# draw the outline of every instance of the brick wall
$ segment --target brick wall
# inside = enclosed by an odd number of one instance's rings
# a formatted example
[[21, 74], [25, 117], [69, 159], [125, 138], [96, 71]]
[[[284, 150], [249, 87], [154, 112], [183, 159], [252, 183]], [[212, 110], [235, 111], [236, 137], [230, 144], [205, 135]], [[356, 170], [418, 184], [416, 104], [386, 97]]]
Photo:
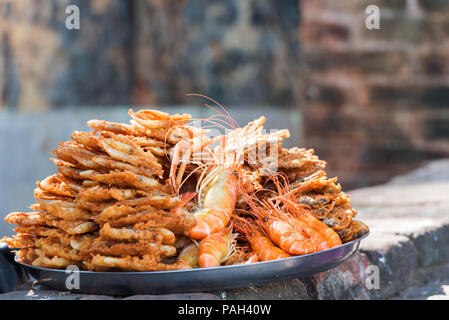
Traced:
[[[355, 187], [384, 182], [394, 175], [408, 170], [425, 160], [449, 156], [449, 1], [431, 0], [363, 1], [302, 0], [301, 5], [302, 22], [300, 32], [302, 47], [302, 75], [299, 87], [302, 99], [300, 105], [304, 114], [306, 144], [315, 148], [320, 156], [328, 161], [330, 174], [340, 176], [346, 187]], [[365, 7], [375, 3], [380, 9], [380, 29], [368, 30], [365, 26]]]

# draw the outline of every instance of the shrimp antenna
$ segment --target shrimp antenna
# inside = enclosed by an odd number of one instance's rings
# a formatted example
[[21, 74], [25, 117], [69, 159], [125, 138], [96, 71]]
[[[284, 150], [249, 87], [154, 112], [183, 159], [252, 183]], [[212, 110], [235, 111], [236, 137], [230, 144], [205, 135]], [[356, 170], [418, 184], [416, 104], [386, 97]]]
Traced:
[[222, 109], [225, 113], [224, 113], [213, 107], [207, 104], [203, 104], [207, 107], [213, 110], [224, 117], [229, 120], [229, 123], [232, 128], [236, 128], [239, 127], [237, 122], [233, 119], [227, 109], [218, 102], [215, 100], [205, 95], [194, 93], [189, 93], [191, 94], [186, 94], [186, 96], [196, 96], [201, 97], [208, 100], [212, 102]]

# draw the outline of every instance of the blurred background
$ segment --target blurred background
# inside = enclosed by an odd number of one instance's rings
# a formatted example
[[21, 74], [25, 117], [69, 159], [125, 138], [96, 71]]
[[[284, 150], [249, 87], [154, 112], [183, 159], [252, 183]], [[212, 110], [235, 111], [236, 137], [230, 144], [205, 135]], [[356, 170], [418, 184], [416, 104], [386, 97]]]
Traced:
[[[287, 146], [313, 147], [321, 158], [328, 162], [328, 176], [338, 176], [345, 190], [383, 183], [429, 160], [449, 157], [449, 1], [437, 0], [356, 1], [350, 0], [227, 0], [217, 1], [195, 0], [0, 0], [0, 216], [25, 209], [32, 204], [35, 182], [56, 171], [48, 159], [57, 142], [68, 140], [73, 130], [87, 130], [86, 120], [94, 118], [128, 122], [128, 107], [157, 107], [170, 112], [188, 112], [203, 117], [211, 114], [198, 97], [187, 97], [186, 93], [201, 93], [222, 102], [241, 125], [261, 115], [267, 116], [267, 128], [289, 128], [292, 133]], [[376, 4], [380, 10], [380, 29], [367, 29], [366, 24], [366, 6]], [[68, 29], [66, 7], [73, 4], [79, 7], [80, 29]], [[12, 227], [0, 221], [0, 235], [11, 233]]]

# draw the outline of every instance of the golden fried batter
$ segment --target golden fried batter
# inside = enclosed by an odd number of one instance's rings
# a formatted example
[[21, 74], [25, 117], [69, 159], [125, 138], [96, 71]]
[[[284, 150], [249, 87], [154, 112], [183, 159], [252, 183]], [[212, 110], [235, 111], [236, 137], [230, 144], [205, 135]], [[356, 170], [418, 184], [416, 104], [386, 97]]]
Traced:
[[175, 234], [171, 231], [165, 228], [150, 228], [142, 230], [136, 230], [129, 228], [113, 228], [107, 223], [102, 226], [100, 230], [100, 236], [105, 239], [114, 240], [127, 240], [125, 241], [134, 240], [146, 240], [152, 242], [158, 242], [164, 244], [174, 244], [175, 240]]
[[39, 202], [31, 207], [31, 209], [44, 211], [48, 213], [57, 218], [72, 221], [83, 220], [87, 220], [91, 219], [92, 215], [86, 210], [80, 209], [82, 208], [77, 207], [76, 203], [64, 201], [56, 200], [57, 201], [43, 202]]
[[46, 214], [48, 215], [44, 215], [44, 220], [47, 225], [53, 227], [60, 229], [64, 231], [69, 234], [82, 234], [94, 231], [98, 229], [98, 225], [94, 222], [89, 221], [85, 220], [73, 221], [68, 221], [60, 219], [54, 218], [53, 216]]
[[[9, 246], [19, 250], [17, 254], [21, 262], [47, 268], [64, 268], [73, 264], [89, 270], [106, 271], [116, 270], [133, 271], [173, 270], [177, 268], [176, 262], [186, 246], [195, 245], [188, 235], [198, 226], [201, 215], [195, 216], [192, 212], [203, 212], [205, 198], [223, 165], [231, 164], [238, 181], [237, 198], [228, 215], [251, 220], [249, 201], [243, 194], [251, 194], [259, 201], [269, 203], [277, 191], [273, 176], [282, 176], [293, 192], [289, 204], [309, 211], [345, 242], [353, 240], [369, 232], [367, 225], [353, 219], [357, 213], [351, 206], [349, 196], [342, 192], [336, 178], [327, 178], [325, 170], [326, 162], [315, 155], [314, 150], [296, 147], [288, 149], [282, 148], [283, 139], [290, 137], [289, 130], [264, 133], [265, 116], [240, 127], [223, 113], [223, 119], [213, 118], [208, 121], [213, 125], [227, 123], [233, 130], [217, 137], [209, 137], [208, 130], [189, 125], [190, 115], [172, 115], [156, 110], [143, 110], [136, 112], [129, 110], [130, 123], [122, 123], [99, 120], [87, 121], [93, 132], [74, 131], [70, 141], [60, 143], [51, 160], [57, 167], [58, 172], [36, 183], [35, 198], [41, 200], [30, 207], [33, 212], [13, 212], [4, 219], [8, 222], [17, 224], [16, 235], [3, 239]], [[245, 234], [240, 234], [236, 241], [239, 249], [229, 253], [226, 264], [244, 263], [254, 255]], [[221, 213], [220, 205], [213, 205], [220, 192], [218, 188], [207, 200], [212, 206], [211, 212]], [[227, 225], [232, 230], [232, 222]]]
[[151, 255], [145, 255], [141, 257], [132, 256], [116, 257], [98, 255], [94, 255], [91, 260], [87, 263], [88, 269], [119, 269], [125, 271], [151, 271], [172, 270], [176, 269], [175, 265], [169, 265], [158, 262], [158, 260], [155, 256]]
[[176, 254], [176, 249], [174, 246], [148, 242], [149, 241], [141, 240], [134, 242], [114, 242], [106, 240], [97, 239], [89, 250], [89, 253], [96, 254], [111, 256], [138, 256], [149, 255], [167, 257], [172, 256]]
[[28, 227], [33, 226], [40, 226], [45, 225], [45, 220], [40, 216], [42, 215], [38, 212], [27, 212], [29, 213], [21, 212], [12, 212], [5, 217], [5, 221], [9, 223], [16, 224], [20, 226]]

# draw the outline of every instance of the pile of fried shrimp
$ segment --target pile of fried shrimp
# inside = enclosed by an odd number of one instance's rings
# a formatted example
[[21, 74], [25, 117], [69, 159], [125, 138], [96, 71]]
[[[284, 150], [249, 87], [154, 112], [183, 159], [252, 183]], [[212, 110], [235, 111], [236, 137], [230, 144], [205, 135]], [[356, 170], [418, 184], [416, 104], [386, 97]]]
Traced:
[[[12, 212], [4, 220], [17, 225], [15, 236], [2, 238], [15, 251], [22, 263], [40, 267], [63, 269], [70, 265], [77, 265], [81, 270], [102, 271], [145, 271], [174, 270], [254, 263], [316, 252], [334, 247], [361, 237], [369, 231], [364, 223], [353, 219], [357, 212], [351, 207], [348, 195], [342, 192], [336, 178], [327, 178], [325, 171], [326, 163], [314, 154], [314, 150], [295, 147], [288, 149], [282, 147], [283, 140], [290, 136], [288, 130], [264, 132], [264, 116], [240, 128], [225, 109], [216, 108], [217, 116], [201, 120], [202, 126], [192, 126], [196, 120], [187, 114], [169, 114], [155, 110], [129, 111], [130, 123], [119, 123], [100, 120], [89, 120], [90, 132], [75, 131], [68, 142], [60, 143], [51, 160], [56, 166], [58, 172], [38, 182], [34, 194], [37, 202], [30, 206], [31, 212]], [[218, 128], [224, 132], [213, 137], [208, 133]]]

